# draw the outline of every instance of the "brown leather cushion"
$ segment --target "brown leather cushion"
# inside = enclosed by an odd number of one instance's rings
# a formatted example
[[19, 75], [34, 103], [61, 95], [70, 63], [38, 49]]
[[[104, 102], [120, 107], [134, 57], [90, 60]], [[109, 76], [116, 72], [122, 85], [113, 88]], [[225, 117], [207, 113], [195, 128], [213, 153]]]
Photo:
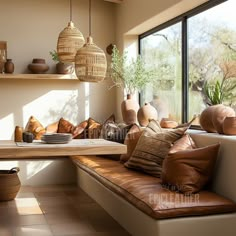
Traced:
[[84, 121], [79, 124], [80, 125], [75, 126], [70, 122], [69, 121], [64, 119], [65, 118], [61, 118], [59, 121], [58, 126], [57, 133], [71, 133], [73, 138], [82, 138], [84, 137], [83, 133], [87, 125], [87, 121]]
[[142, 133], [143, 132], [138, 125], [134, 124], [131, 128], [126, 136], [124, 143], [126, 146], [127, 144], [127, 153], [120, 156], [120, 160], [122, 163], [126, 163], [124, 162], [128, 161], [132, 154]]
[[176, 187], [173, 188], [183, 193], [188, 194], [199, 192], [208, 182], [212, 176], [220, 145], [219, 144], [210, 145], [210, 146], [189, 150], [185, 150], [173, 153], [169, 153], [165, 159], [163, 163], [162, 172], [162, 183], [168, 186]]
[[28, 121], [26, 125], [25, 130], [27, 132], [33, 133], [34, 137], [34, 139], [39, 140], [40, 140], [42, 136], [46, 131], [42, 124], [33, 116], [31, 116]]
[[195, 143], [191, 137], [190, 135], [186, 134], [184, 134], [183, 137], [182, 137], [175, 142], [174, 143], [170, 150], [168, 154], [177, 152], [179, 151], [192, 149], [196, 148], [196, 144]]
[[159, 177], [161, 176], [162, 163], [164, 159], [167, 155], [173, 143], [183, 136], [188, 127], [174, 129], [163, 132], [158, 121], [154, 120], [151, 120], [147, 127], [144, 131], [139, 139], [137, 144], [129, 160], [124, 164], [127, 168], [131, 168], [143, 171], [154, 176]]
[[208, 191], [202, 191], [197, 194], [186, 196], [181, 193], [173, 192], [168, 189], [163, 188], [161, 184], [161, 180], [158, 178], [125, 168], [124, 165], [117, 161], [106, 159], [101, 157], [91, 156], [77, 156], [71, 158], [75, 164], [92, 176], [105, 186], [126, 200], [145, 213], [156, 219], [169, 218], [185, 216], [193, 216], [214, 214], [230, 212], [236, 211], [236, 204], [231, 201], [212, 192]]

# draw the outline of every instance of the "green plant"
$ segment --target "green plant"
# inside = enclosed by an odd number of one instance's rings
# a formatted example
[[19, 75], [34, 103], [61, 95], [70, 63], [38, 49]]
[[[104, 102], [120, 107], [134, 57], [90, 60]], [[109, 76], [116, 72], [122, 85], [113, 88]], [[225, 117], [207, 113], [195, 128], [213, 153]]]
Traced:
[[52, 50], [54, 51], [50, 51], [49, 53], [51, 56], [53, 61], [57, 63], [58, 62], [60, 61], [56, 50]]
[[232, 61], [230, 62], [226, 62], [222, 63], [219, 65], [221, 70], [223, 74], [223, 78], [220, 80], [216, 80], [212, 82], [210, 82], [206, 81], [203, 88], [203, 95], [204, 93], [206, 103], [209, 105], [223, 104], [230, 105], [234, 104], [236, 101], [236, 61]]
[[125, 89], [128, 95], [129, 94], [134, 94], [136, 90], [137, 91], [138, 91], [142, 90], [145, 86], [153, 80], [155, 74], [153, 70], [148, 70], [146, 65], [141, 56], [138, 56], [136, 60], [133, 59], [129, 61], [127, 56], [127, 52], [125, 52], [122, 56], [119, 52], [119, 51], [116, 46], [114, 46], [112, 51], [111, 72], [111, 77], [114, 83], [114, 86], [120, 87]]

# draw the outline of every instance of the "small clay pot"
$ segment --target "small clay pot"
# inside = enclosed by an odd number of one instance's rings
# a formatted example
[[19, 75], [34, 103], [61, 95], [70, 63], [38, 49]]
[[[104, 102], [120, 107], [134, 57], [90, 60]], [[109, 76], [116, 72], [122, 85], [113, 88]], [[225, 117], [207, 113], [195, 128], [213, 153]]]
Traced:
[[56, 68], [57, 74], [70, 74], [74, 72], [74, 68], [73, 64], [67, 64], [60, 62], [59, 61], [56, 65]]
[[157, 110], [156, 111], [155, 107], [151, 106], [150, 103], [145, 103], [145, 105], [139, 109], [137, 115], [139, 123], [142, 126], [147, 126], [149, 122], [150, 119], [155, 119], [156, 121], [158, 117]]
[[236, 118], [235, 116], [233, 117], [226, 117], [223, 122], [223, 130], [224, 134], [229, 135], [236, 135]]
[[168, 118], [162, 118], [160, 122], [160, 126], [163, 128], [174, 128], [178, 126], [178, 122], [174, 121], [175, 120], [171, 120]]
[[215, 128], [219, 134], [223, 134], [223, 123], [225, 118], [229, 116], [229, 117], [234, 116], [235, 116], [235, 112], [233, 108], [220, 104], [219, 106], [218, 104], [214, 110], [214, 113], [212, 117], [212, 121]]
[[34, 74], [38, 74], [45, 73], [47, 70], [48, 72], [49, 66], [45, 63], [45, 59], [38, 58], [34, 58], [32, 61], [32, 63], [28, 65], [28, 69]]
[[10, 74], [14, 72], [14, 62], [13, 64], [12, 59], [7, 59], [7, 60], [4, 66], [4, 72], [6, 73], [10, 73]]

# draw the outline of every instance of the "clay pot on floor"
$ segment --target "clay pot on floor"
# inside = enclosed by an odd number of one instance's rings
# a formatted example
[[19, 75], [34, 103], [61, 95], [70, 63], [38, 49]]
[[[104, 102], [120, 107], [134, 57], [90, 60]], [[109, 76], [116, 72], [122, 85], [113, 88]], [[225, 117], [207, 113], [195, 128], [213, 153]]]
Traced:
[[224, 134], [229, 135], [236, 135], [236, 117], [226, 117], [223, 122], [223, 130]]
[[138, 110], [138, 114], [137, 115], [139, 124], [142, 126], [147, 126], [148, 124], [150, 119], [155, 119], [156, 121], [158, 117], [157, 110], [152, 106], [148, 103], [144, 103], [146, 104]]
[[56, 65], [56, 70], [57, 74], [70, 74], [74, 72], [74, 65], [72, 64], [66, 64], [62, 62], [58, 62]]
[[132, 124], [137, 123], [137, 113], [140, 107], [138, 103], [138, 102], [135, 101], [129, 93], [127, 96], [127, 99], [122, 102], [121, 104], [121, 108], [122, 116], [124, 123], [128, 124]]

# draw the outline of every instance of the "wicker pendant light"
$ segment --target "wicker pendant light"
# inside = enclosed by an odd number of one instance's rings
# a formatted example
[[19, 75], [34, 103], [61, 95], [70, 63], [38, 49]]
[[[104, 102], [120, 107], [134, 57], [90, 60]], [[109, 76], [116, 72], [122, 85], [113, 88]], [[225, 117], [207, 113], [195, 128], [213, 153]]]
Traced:
[[77, 76], [79, 80], [86, 82], [99, 82], [103, 81], [106, 75], [107, 67], [107, 62], [105, 54], [102, 49], [100, 49], [97, 45], [93, 43], [93, 40], [91, 36], [91, 0], [89, 0], [89, 36], [87, 39], [87, 41], [82, 48], [79, 49], [76, 54], [75, 61], [75, 71]]
[[69, 63], [75, 62], [75, 57], [77, 50], [83, 46], [85, 41], [83, 36], [81, 32], [75, 27], [73, 22], [72, 21], [72, 0], [70, 0], [70, 21], [67, 26], [64, 30], [60, 32], [57, 43], [57, 51], [60, 62]]

